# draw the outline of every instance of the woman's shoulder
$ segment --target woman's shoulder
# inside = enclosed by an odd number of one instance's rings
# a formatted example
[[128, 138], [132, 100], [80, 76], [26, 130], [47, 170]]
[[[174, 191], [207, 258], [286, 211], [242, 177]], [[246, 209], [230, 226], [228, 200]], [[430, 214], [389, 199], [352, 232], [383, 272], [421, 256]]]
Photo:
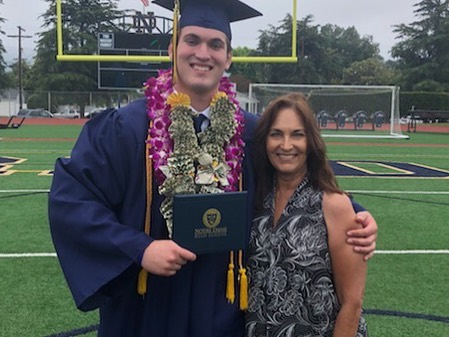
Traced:
[[343, 193], [329, 192], [323, 192], [323, 211], [325, 216], [334, 218], [336, 219], [344, 217], [355, 214], [350, 200], [348, 196]]

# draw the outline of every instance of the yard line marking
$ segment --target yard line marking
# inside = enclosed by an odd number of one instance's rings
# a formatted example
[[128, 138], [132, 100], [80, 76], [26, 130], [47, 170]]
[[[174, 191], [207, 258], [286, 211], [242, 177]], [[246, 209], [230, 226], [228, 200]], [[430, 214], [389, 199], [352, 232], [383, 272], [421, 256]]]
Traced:
[[[374, 254], [395, 255], [406, 255], [435, 254], [449, 254], [449, 250], [376, 250]], [[4, 253], [0, 254], [0, 258], [24, 258], [45, 257], [57, 257], [57, 253]]]
[[375, 254], [389, 254], [387, 255], [393, 254], [391, 255], [397, 254], [395, 255], [404, 254], [449, 254], [449, 250], [375, 250]]
[[367, 190], [348, 190], [347, 192], [351, 193], [370, 194], [415, 194], [436, 195], [449, 195], [449, 191], [396, 191], [376, 190], [371, 191]]
[[0, 258], [12, 258], [31, 257], [55, 257], [57, 256], [56, 253], [12, 253], [8, 254], [0, 254]]
[[43, 192], [47, 193], [51, 191], [47, 189], [48, 190], [0, 190], [0, 193], [35, 193], [39, 192], [39, 193]]

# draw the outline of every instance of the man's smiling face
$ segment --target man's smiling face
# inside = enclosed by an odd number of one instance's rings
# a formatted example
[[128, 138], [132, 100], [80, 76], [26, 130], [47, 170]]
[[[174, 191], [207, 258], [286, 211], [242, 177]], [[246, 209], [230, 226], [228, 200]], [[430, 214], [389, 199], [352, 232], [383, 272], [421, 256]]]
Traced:
[[232, 58], [231, 52], [228, 48], [228, 41], [226, 36], [223, 32], [213, 29], [204, 28], [196, 26], [187, 26], [181, 29], [177, 49], [177, 65], [178, 81], [175, 86], [176, 89], [187, 94], [206, 95], [213, 96], [218, 89], [219, 82], [225, 70], [230, 67]]

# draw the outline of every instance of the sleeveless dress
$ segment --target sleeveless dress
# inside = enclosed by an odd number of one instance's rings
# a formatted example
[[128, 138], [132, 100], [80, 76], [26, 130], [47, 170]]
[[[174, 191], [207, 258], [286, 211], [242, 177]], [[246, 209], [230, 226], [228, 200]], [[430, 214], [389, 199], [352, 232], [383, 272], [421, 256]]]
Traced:
[[[306, 177], [296, 189], [283, 212], [276, 227], [273, 226], [274, 202], [274, 193], [270, 193], [264, 200], [264, 211], [257, 215], [253, 221], [249, 247], [248, 274], [250, 282], [249, 293], [249, 306], [246, 318], [246, 337], [323, 337], [332, 336], [336, 319], [340, 306], [334, 286], [326, 225], [322, 209], [322, 191], [315, 189]], [[365, 319], [361, 316], [356, 337], [367, 337], [367, 331]]]

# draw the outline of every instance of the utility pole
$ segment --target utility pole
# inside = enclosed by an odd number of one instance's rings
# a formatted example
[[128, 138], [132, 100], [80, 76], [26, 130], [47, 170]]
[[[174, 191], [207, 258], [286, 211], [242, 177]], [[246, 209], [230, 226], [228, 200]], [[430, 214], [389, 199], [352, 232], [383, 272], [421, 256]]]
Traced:
[[18, 38], [18, 76], [19, 98], [19, 110], [23, 108], [23, 95], [22, 76], [22, 45], [21, 47], [22, 42], [22, 38], [31, 38], [32, 36], [26, 35], [22, 35], [22, 32], [26, 31], [21, 26], [18, 26], [18, 35], [6, 35], [9, 37], [14, 38]]

